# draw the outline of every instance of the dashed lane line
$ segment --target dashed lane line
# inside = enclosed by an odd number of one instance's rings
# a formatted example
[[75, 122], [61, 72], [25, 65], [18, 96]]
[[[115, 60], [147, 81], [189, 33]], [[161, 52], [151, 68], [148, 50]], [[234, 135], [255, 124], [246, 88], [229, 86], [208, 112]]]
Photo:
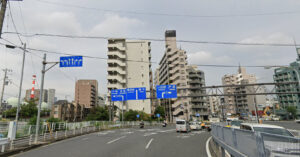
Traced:
[[107, 144], [110, 144], [119, 140], [126, 137], [127, 136], [123, 136], [121, 137], [120, 137], [111, 141], [107, 142]]
[[151, 139], [148, 143], [145, 148], [147, 150], [152, 142], [153, 140], [153, 138], [151, 138]]

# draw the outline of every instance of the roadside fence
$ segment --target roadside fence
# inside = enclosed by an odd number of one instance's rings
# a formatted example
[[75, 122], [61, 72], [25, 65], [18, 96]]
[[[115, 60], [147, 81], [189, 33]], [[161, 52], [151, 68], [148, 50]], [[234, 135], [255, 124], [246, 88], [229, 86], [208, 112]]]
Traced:
[[225, 150], [233, 156], [238, 157], [271, 157], [269, 156], [276, 157], [286, 157], [284, 156], [293, 157], [300, 157], [300, 138], [296, 137], [293, 137], [277, 135], [267, 133], [257, 132], [226, 127], [220, 124], [216, 123], [211, 125], [212, 130], [211, 133], [214, 141], [217, 145], [221, 147], [221, 152], [222, 156], [225, 156]]
[[[81, 135], [99, 131], [104, 130], [123, 128], [138, 127], [140, 122], [136, 121], [130, 122], [122, 122], [124, 123], [119, 122], [99, 121], [86, 121], [88, 122], [65, 123], [45, 123], [41, 126], [38, 139], [38, 143], [35, 143], [35, 125], [18, 125], [17, 130], [17, 137], [14, 141], [7, 138], [0, 138], [0, 157], [2, 152], [3, 153], [20, 149], [25, 149], [34, 145], [39, 144], [45, 144], [51, 142]], [[150, 126], [161, 125], [157, 122], [144, 122], [144, 126]]]

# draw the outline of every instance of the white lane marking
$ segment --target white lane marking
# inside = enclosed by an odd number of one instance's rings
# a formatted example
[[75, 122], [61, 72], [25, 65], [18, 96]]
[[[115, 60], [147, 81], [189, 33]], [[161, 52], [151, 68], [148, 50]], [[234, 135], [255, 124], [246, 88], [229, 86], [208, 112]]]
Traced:
[[154, 133], [147, 133], [143, 136], [146, 136], [144, 137], [154, 135], [158, 133], [152, 132]]
[[133, 134], [135, 132], [123, 132], [120, 134], [124, 135], [129, 134]]
[[82, 141], [90, 139], [88, 138], [83, 138]]
[[97, 135], [106, 135], [110, 133], [115, 133], [115, 131], [106, 131], [104, 132], [98, 132]]
[[209, 143], [212, 137], [210, 137], [206, 142], [206, 149], [207, 155], [208, 157], [212, 157], [209, 149]]
[[146, 146], [145, 149], [148, 149], [150, 145], [153, 140], [153, 138], [151, 138], [151, 139]]
[[173, 131], [175, 131], [175, 129], [171, 129], [169, 130], [168, 130], [158, 131], [162, 133]]
[[127, 136], [123, 136], [121, 137], [120, 137], [111, 141], [107, 142], [107, 144], [110, 144], [119, 140], [126, 137]]

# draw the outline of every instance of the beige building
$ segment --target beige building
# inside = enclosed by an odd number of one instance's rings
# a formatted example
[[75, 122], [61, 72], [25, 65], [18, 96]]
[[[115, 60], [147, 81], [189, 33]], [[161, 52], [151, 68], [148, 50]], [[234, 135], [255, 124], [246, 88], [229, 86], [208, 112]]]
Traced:
[[217, 116], [221, 114], [221, 102], [220, 97], [216, 96], [209, 96], [210, 112], [212, 115]]
[[[153, 84], [151, 66], [151, 50], [149, 41], [137, 40], [115, 39], [108, 39], [108, 67], [107, 69], [108, 73], [107, 77], [108, 83], [107, 87], [108, 89], [107, 100], [107, 104], [110, 104], [110, 91], [113, 89], [120, 89], [140, 87], [146, 87], [147, 93], [147, 97], [149, 98], [153, 89]], [[145, 100], [131, 100], [124, 102], [123, 110], [130, 110], [128, 109], [143, 111], [151, 115], [151, 99], [147, 99]], [[119, 108], [118, 112], [121, 110], [123, 103], [121, 102], [113, 102]]]
[[[266, 99], [265, 96], [259, 96], [247, 95], [247, 93], [251, 93], [260, 92], [261, 90], [259, 87], [257, 91], [254, 90], [258, 88], [255, 86], [242, 86], [238, 87], [226, 87], [222, 90], [224, 90], [224, 94], [234, 94], [234, 96], [225, 96], [225, 109], [227, 113], [234, 114], [244, 115], [245, 116], [251, 114], [254, 110], [254, 101], [256, 101], [256, 103], [265, 103]], [[248, 74], [246, 73], [246, 69], [242, 67], [239, 67], [238, 72], [237, 74], [227, 75], [225, 75], [222, 79], [223, 86], [224, 85], [235, 85], [252, 84], [256, 83], [256, 76], [252, 74]]]
[[98, 100], [98, 84], [97, 80], [79, 80], [76, 82], [75, 89], [75, 103], [80, 105], [84, 108], [90, 109], [91, 108], [97, 106]]
[[166, 115], [169, 121], [174, 121], [178, 118], [183, 119], [189, 119], [188, 109], [190, 109], [189, 104], [189, 99], [185, 97], [185, 98], [180, 96], [188, 96], [188, 89], [179, 89], [182, 88], [188, 88], [187, 59], [186, 51], [177, 48], [176, 39], [176, 30], [167, 30], [165, 33], [165, 45], [166, 49], [164, 54], [159, 64], [158, 70], [156, 72], [156, 77], [155, 79], [156, 85], [164, 85], [173, 84], [177, 85], [177, 95], [182, 98], [172, 99], [162, 99], [158, 102], [164, 107], [165, 107]]
[[51, 113], [51, 117], [57, 118], [63, 121], [72, 121], [74, 120], [75, 112], [75, 107], [72, 103], [68, 103], [68, 101], [66, 100], [60, 100], [56, 102], [52, 107]]
[[200, 89], [200, 88], [205, 86], [205, 76], [203, 71], [197, 69], [199, 68], [195, 65], [189, 65], [187, 67], [188, 87], [190, 88], [188, 91], [190, 97], [188, 97], [189, 101], [188, 107], [187, 110], [188, 119], [191, 118], [198, 119], [198, 117], [196, 117], [196, 114], [199, 114], [200, 116], [199, 118], [202, 120], [208, 120], [209, 112], [209, 103], [207, 103], [206, 97], [202, 95], [204, 95], [206, 94], [206, 90], [204, 89]]

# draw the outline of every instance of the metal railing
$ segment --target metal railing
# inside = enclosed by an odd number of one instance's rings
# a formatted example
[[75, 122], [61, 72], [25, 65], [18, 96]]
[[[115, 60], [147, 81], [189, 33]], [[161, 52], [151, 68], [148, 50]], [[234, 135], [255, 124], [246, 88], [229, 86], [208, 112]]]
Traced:
[[[22, 136], [17, 137], [14, 141], [7, 138], [0, 139], [0, 157], [2, 152], [3, 153], [20, 149], [24, 149], [29, 147], [35, 144], [43, 144], [72, 137], [99, 131], [104, 130], [122, 128], [135, 127], [139, 126], [140, 122], [122, 122], [124, 123], [119, 122], [97, 121], [88, 121], [90, 122], [67, 123], [53, 123], [45, 125], [42, 125], [40, 130], [38, 139], [38, 143], [34, 143], [35, 126], [28, 125], [30, 126], [24, 127], [28, 130], [21, 132], [28, 132]], [[159, 122], [144, 122], [144, 126], [150, 126], [159, 125]], [[19, 127], [17, 133], [20, 134], [21, 127], [20, 129]]]
[[270, 157], [268, 156], [277, 157], [296, 157], [300, 156], [300, 138], [270, 134], [269, 133], [255, 132], [244, 130], [226, 127], [216, 123], [211, 125], [211, 129], [212, 129], [211, 133], [214, 141], [221, 147], [223, 152], [225, 150], [230, 154], [236, 157]]

